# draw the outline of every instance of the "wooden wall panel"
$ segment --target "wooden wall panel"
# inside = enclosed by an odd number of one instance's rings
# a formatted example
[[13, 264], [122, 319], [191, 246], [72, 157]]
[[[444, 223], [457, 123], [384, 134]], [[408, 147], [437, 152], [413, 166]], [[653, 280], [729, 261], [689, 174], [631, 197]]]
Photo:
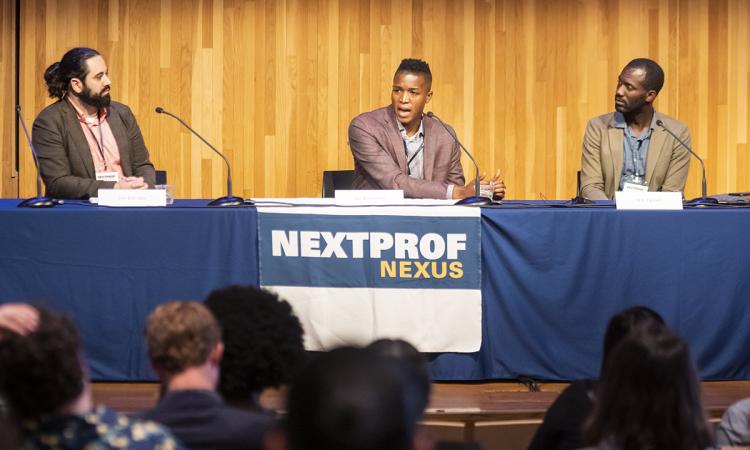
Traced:
[[[223, 193], [225, 178], [222, 162], [171, 119], [152, 112], [157, 105], [180, 115], [227, 154], [233, 165], [235, 192], [245, 196], [319, 196], [322, 170], [351, 168], [353, 164], [346, 137], [348, 122], [357, 114], [389, 103], [391, 76], [401, 57], [422, 57], [430, 63], [434, 76], [432, 109], [456, 128], [462, 140], [476, 154], [483, 169], [502, 168], [509, 186], [509, 198], [570, 198], [574, 193], [576, 172], [580, 166], [580, 144], [587, 119], [611, 111], [616, 78], [622, 66], [633, 57], [645, 56], [658, 60], [668, 75], [656, 108], [689, 124], [695, 149], [707, 162], [710, 192], [750, 190], [748, 143], [750, 8], [745, 0], [580, 0], [277, 0], [24, 0], [21, 13], [21, 95], [28, 121], [48, 102], [40, 74], [72, 46], [86, 45], [102, 50], [110, 65], [113, 98], [130, 105], [138, 118], [156, 166], [167, 171], [180, 197], [216, 197]], [[21, 195], [33, 192], [33, 166], [26, 152], [21, 153]], [[699, 165], [692, 163], [686, 194], [689, 198], [699, 193]]]
[[[16, 25], [15, 0], [0, 0], [0, 179], [0, 197], [18, 197], [18, 175], [16, 171], [15, 124], [15, 94], [16, 56], [15, 43]], [[24, 145], [23, 149], [28, 152], [28, 147]]]

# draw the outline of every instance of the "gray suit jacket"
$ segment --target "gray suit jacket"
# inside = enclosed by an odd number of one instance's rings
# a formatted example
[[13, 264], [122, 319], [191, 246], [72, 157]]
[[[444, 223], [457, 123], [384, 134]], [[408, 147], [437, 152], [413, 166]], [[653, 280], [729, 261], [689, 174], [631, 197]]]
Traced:
[[[623, 164], [623, 154], [624, 134], [622, 128], [616, 128], [614, 124], [614, 112], [591, 119], [588, 123], [583, 140], [581, 174], [581, 192], [583, 197], [595, 200], [613, 199], [615, 192], [619, 187]], [[656, 126], [652, 134], [646, 161], [646, 179], [649, 191], [660, 191], [683, 192], [689, 168], [690, 154], [680, 143], [660, 127]], [[662, 120], [665, 126], [690, 146], [690, 133], [687, 125], [656, 111], [656, 120]]]
[[[90, 149], [74, 108], [69, 101], [63, 99], [46, 107], [37, 117], [33, 125], [33, 142], [38, 154], [41, 175], [46, 187], [47, 195], [58, 198], [69, 199], [83, 199], [97, 195], [98, 188], [113, 188], [115, 182], [97, 181]], [[128, 106], [113, 101], [109, 108], [108, 122], [119, 148], [122, 169], [125, 176], [141, 176], [152, 188], [155, 183], [155, 172], [135, 117]]]
[[348, 131], [349, 143], [355, 162], [355, 176], [353, 184], [355, 189], [403, 189], [405, 197], [416, 198], [430, 198], [445, 199], [448, 185], [451, 184], [464, 186], [465, 181], [460, 160], [460, 149], [451, 136], [434, 118], [423, 116], [424, 134], [424, 181], [408, 176], [406, 155], [403, 140], [398, 130], [397, 119], [390, 105], [359, 115], [352, 120]]

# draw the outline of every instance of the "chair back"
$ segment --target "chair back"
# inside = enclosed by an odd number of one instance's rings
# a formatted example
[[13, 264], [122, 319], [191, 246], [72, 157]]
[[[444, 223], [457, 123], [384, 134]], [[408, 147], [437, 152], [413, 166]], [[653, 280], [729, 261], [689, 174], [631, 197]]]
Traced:
[[322, 197], [327, 198], [333, 198], [336, 190], [351, 190], [353, 184], [355, 172], [354, 170], [337, 170], [333, 171], [323, 171]]

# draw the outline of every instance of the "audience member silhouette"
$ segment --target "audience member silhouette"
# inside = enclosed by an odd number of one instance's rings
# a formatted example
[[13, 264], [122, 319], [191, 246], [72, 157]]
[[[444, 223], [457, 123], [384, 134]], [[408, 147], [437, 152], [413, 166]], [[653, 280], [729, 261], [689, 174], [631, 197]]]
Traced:
[[[585, 420], [593, 409], [593, 391], [595, 384], [595, 380], [578, 380], [571, 383], [555, 400], [546, 413], [543, 422], [537, 430], [529, 446], [529, 450], [574, 450], [582, 447], [582, 428]], [[609, 322], [604, 336], [601, 366], [603, 367], [615, 345], [631, 334], [650, 333], [656, 333], [662, 331], [666, 326], [662, 317], [650, 308], [639, 306], [626, 309], [612, 317]]]
[[302, 370], [291, 387], [288, 398], [288, 413], [286, 425], [289, 450], [406, 450], [411, 448], [413, 434], [416, 425], [415, 418], [408, 413], [405, 398], [411, 388], [413, 396], [417, 388], [409, 385], [401, 366], [364, 349], [343, 347], [319, 355]]
[[584, 438], [591, 450], [706, 450], [713, 445], [711, 433], [702, 407], [697, 376], [687, 344], [680, 338], [665, 329], [661, 333], [632, 335], [617, 344], [607, 361], [596, 389], [596, 398], [593, 413], [587, 420], [584, 430]]
[[290, 382], [306, 361], [302, 327], [289, 304], [268, 291], [252, 286], [232, 286], [211, 293], [204, 303], [217, 319], [222, 329], [224, 348], [218, 389], [228, 404], [242, 409], [260, 410], [259, 397], [264, 388], [277, 388]]
[[732, 446], [746, 446], [750, 445], [750, 398], [745, 398], [731, 405], [725, 412], [716, 431], [717, 447]]
[[80, 339], [75, 327], [67, 317], [43, 308], [36, 308], [37, 314], [33, 329], [26, 327], [21, 330], [25, 335], [18, 333], [19, 328], [0, 328], [0, 391], [7, 401], [21, 438], [23, 447], [27, 449], [134, 449], [172, 449], [181, 448], [171, 435], [155, 423], [132, 420], [105, 407], [94, 407], [87, 372], [84, 366]]
[[271, 419], [265, 415], [228, 407], [216, 391], [223, 348], [220, 329], [217, 321], [205, 306], [196, 302], [172, 302], [160, 305], [148, 316], [146, 327], [146, 337], [150, 360], [162, 383], [164, 395], [153, 409], [144, 414], [144, 418], [166, 425], [190, 450], [261, 449], [264, 435], [271, 425]]

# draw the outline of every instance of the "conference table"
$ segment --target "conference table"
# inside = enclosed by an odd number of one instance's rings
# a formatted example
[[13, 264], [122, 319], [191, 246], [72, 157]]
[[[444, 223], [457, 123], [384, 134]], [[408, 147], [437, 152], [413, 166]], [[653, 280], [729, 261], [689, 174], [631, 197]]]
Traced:
[[[696, 208], [677, 211], [622, 211], [605, 202], [583, 207], [560, 201], [508, 201], [501, 205], [481, 208], [482, 344], [476, 353], [441, 353], [428, 355], [435, 380], [539, 379], [568, 380], [598, 375], [602, 338], [609, 317], [628, 306], [647, 305], [661, 314], [673, 329], [688, 340], [702, 379], [750, 379], [750, 210], [730, 207]], [[209, 208], [204, 200], [179, 200], [164, 208], [104, 208], [81, 201], [47, 209], [17, 208], [18, 199], [0, 199], [0, 303], [22, 300], [67, 312], [79, 327], [93, 379], [127, 381], [155, 379], [146, 357], [143, 332], [145, 318], [156, 305], [169, 300], [203, 300], [212, 290], [232, 284], [258, 284], [258, 213], [255, 207]]]

